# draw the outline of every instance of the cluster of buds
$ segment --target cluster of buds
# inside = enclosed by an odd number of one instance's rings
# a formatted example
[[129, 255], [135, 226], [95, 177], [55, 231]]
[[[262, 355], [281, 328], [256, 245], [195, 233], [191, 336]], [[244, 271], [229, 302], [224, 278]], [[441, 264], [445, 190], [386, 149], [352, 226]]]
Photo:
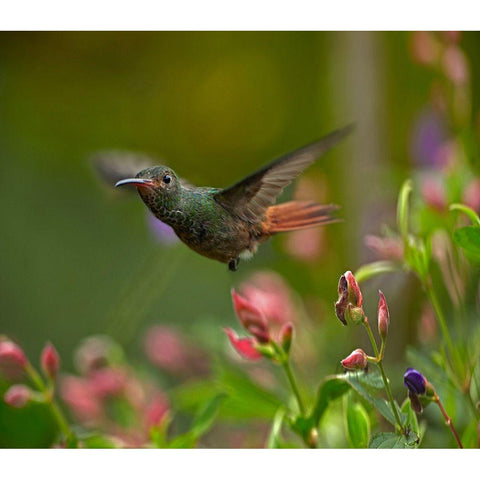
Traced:
[[[15, 408], [21, 408], [27, 405], [31, 401], [43, 401], [47, 400], [45, 395], [46, 391], [41, 380], [22, 349], [15, 343], [9, 340], [2, 340], [0, 343], [0, 370], [9, 378], [13, 378], [17, 379], [25, 375], [32, 380], [37, 388], [41, 388], [42, 392], [35, 391], [23, 384], [15, 384], [8, 389], [4, 396], [5, 403]], [[52, 344], [48, 343], [41, 352], [40, 359], [41, 368], [52, 389], [60, 366], [60, 358], [56, 350]]]
[[232, 289], [232, 297], [234, 309], [238, 319], [243, 327], [251, 336], [239, 338], [232, 329], [228, 328], [224, 329], [234, 349], [244, 358], [250, 360], [258, 360], [264, 357], [280, 360], [278, 357], [279, 353], [279, 345], [284, 355], [288, 357], [291, 346], [293, 334], [293, 327], [292, 323], [285, 323], [281, 328], [278, 337], [273, 335], [271, 327], [263, 310], [258, 307], [255, 303], [242, 296]]
[[[351, 271], [348, 271], [340, 277], [338, 288], [339, 298], [335, 305], [335, 309], [336, 315], [344, 325], [351, 323], [355, 325], [362, 324], [368, 329], [370, 329], [367, 318], [363, 310], [363, 297], [359, 286], [354, 276]], [[378, 331], [383, 344], [378, 357], [371, 359], [378, 362], [382, 357], [389, 326], [389, 312], [387, 303], [383, 293], [379, 290], [378, 319]], [[343, 368], [350, 370], [366, 370], [370, 357], [361, 349], [356, 349], [347, 357], [341, 361]]]

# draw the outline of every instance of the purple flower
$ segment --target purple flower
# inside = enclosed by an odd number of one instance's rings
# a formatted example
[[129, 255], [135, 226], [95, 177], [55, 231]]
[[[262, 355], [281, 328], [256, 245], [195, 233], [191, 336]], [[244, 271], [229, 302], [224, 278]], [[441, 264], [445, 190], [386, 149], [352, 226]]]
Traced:
[[153, 215], [149, 212], [147, 212], [147, 219], [148, 225], [150, 229], [153, 234], [154, 238], [162, 244], [167, 245], [171, 245], [176, 244], [179, 240], [174, 231], [170, 226], [163, 222], [159, 220]]
[[411, 143], [411, 153], [417, 164], [427, 167], [437, 167], [442, 166], [441, 148], [446, 140], [446, 132], [445, 123], [443, 119], [439, 114], [432, 110], [427, 110], [420, 114], [414, 126]]
[[412, 368], [408, 368], [404, 375], [404, 384], [408, 389], [410, 393], [417, 395], [423, 395], [426, 391], [426, 380], [421, 373], [416, 370]]

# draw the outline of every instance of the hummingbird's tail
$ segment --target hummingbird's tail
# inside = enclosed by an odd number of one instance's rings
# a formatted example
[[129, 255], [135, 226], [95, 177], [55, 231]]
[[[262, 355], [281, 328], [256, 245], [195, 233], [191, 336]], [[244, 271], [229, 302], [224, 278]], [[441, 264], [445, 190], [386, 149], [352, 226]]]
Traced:
[[314, 202], [302, 201], [292, 201], [272, 206], [267, 209], [265, 219], [262, 225], [265, 234], [270, 235], [276, 233], [304, 229], [320, 225], [337, 222], [340, 220], [330, 215], [340, 207], [333, 205], [321, 205]]

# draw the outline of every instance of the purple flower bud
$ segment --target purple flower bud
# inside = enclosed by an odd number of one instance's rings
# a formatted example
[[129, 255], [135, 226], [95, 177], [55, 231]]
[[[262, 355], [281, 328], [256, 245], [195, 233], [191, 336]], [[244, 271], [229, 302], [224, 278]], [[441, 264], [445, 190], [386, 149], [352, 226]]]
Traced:
[[404, 375], [404, 384], [408, 389], [410, 393], [417, 395], [423, 395], [426, 391], [426, 380], [421, 373], [414, 369], [410, 367], [406, 371]]
[[14, 385], [8, 389], [4, 396], [5, 403], [12, 407], [17, 408], [21, 408], [25, 406], [29, 402], [32, 397], [32, 392], [27, 386], [22, 384], [17, 384], [19, 385]]

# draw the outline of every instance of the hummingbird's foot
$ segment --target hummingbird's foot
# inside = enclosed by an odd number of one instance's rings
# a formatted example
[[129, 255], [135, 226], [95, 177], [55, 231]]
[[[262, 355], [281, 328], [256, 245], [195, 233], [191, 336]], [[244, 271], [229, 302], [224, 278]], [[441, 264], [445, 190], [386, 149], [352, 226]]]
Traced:
[[228, 266], [229, 270], [233, 272], [237, 270], [240, 259], [238, 257], [234, 259], [229, 260]]

